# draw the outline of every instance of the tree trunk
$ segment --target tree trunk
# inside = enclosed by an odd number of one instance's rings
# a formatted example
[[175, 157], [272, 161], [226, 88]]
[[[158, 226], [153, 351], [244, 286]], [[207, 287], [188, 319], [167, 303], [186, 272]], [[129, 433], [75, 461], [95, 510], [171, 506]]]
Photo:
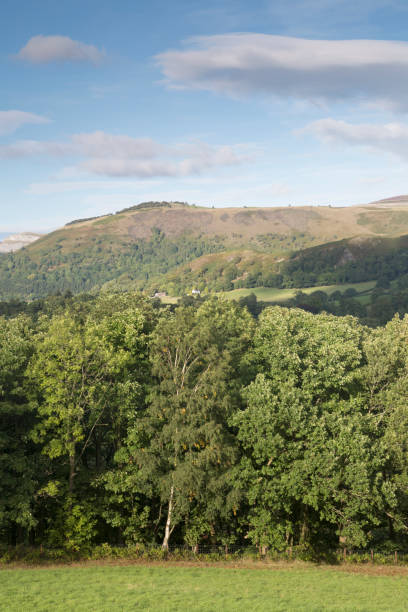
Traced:
[[173, 507], [174, 489], [174, 485], [172, 485], [170, 491], [170, 495], [168, 507], [168, 511], [165, 529], [165, 533], [162, 545], [163, 550], [168, 550], [168, 545], [169, 539], [172, 533], [171, 522]]
[[73, 453], [69, 455], [69, 495], [71, 496], [73, 492], [75, 473], [75, 453]]
[[308, 537], [308, 516], [307, 507], [303, 505], [302, 512], [302, 521], [299, 540], [299, 544], [304, 546], [306, 542]]
[[97, 472], [101, 471], [100, 470], [101, 460], [100, 446], [100, 442], [98, 434], [94, 433], [95, 449], [95, 467]]
[[391, 517], [388, 517], [389, 531], [389, 536], [392, 541], [396, 540], [395, 539], [395, 533], [393, 521]]

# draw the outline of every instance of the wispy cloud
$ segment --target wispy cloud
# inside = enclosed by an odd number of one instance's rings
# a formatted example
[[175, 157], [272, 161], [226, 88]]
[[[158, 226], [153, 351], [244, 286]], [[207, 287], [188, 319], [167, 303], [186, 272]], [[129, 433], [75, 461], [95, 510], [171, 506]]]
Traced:
[[121, 189], [134, 189], [144, 184], [149, 184], [152, 182], [144, 181], [121, 181], [120, 184], [115, 180], [104, 180], [74, 180], [68, 181], [54, 180], [30, 183], [24, 193], [32, 195], [50, 195], [58, 193], [69, 193], [77, 191], [87, 192], [88, 191], [94, 192], [115, 191], [120, 186]]
[[326, 143], [341, 144], [364, 147], [377, 151], [395, 154], [404, 159], [408, 159], [408, 125], [399, 123], [377, 124], [351, 124], [343, 121], [327, 118], [310, 123], [304, 128], [298, 131], [299, 134], [311, 134]]
[[7, 110], [5, 111], [0, 111], [0, 134], [4, 134], [11, 133], [26, 124], [43, 124], [51, 122], [48, 118], [35, 114], [17, 110]]
[[395, 110], [408, 110], [408, 43], [376, 40], [315, 40], [251, 33], [236, 33], [194, 38], [188, 41], [183, 50], [169, 50], [156, 56], [157, 63], [161, 67], [167, 86], [208, 90], [227, 95], [236, 96], [255, 94], [266, 94], [280, 97], [307, 100], [313, 102], [332, 102], [354, 99], [372, 103]]
[[97, 64], [103, 59], [104, 53], [92, 45], [86, 44], [82, 42], [74, 40], [66, 36], [54, 35], [50, 36], [38, 35], [31, 38], [26, 44], [18, 53], [16, 57], [21, 60], [36, 64], [41, 64], [53, 62], [70, 61], [77, 62], [83, 61]]
[[76, 167], [89, 173], [103, 176], [148, 178], [159, 177], [183, 177], [200, 174], [213, 168], [237, 165], [248, 159], [250, 154], [241, 147], [215, 146], [202, 142], [182, 143], [171, 145], [164, 145], [153, 140], [132, 138], [126, 135], [114, 135], [100, 131], [73, 135], [70, 140], [65, 142], [24, 140], [6, 145], [0, 146], [0, 158], [13, 159], [45, 155], [52, 157], [79, 157]]

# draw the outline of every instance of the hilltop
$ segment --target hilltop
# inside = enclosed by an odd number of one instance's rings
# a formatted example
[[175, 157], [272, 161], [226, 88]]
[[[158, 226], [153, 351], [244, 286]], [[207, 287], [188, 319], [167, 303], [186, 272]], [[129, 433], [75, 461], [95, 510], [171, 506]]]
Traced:
[[[48, 235], [52, 240], [63, 235], [66, 240], [73, 239], [99, 237], [109, 235], [128, 242], [137, 239], [149, 239], [153, 228], [159, 229], [169, 237], [179, 236], [186, 233], [222, 236], [230, 242], [258, 240], [262, 246], [264, 235], [275, 235], [279, 238], [301, 235], [310, 246], [358, 235], [400, 235], [408, 232], [408, 196], [401, 196], [392, 203], [393, 198], [366, 205], [345, 207], [320, 206], [250, 207], [211, 208], [176, 202], [148, 202], [139, 204], [109, 215], [70, 222], [64, 228]], [[407, 205], [407, 210], [400, 210], [404, 201]], [[386, 210], [380, 205], [388, 204]]]
[[[212, 208], [187, 204], [183, 202], [145, 202], [106, 216], [73, 221], [61, 228], [42, 237], [18, 252], [0, 256], [0, 297], [39, 297], [60, 291], [95, 291], [102, 288], [154, 290], [163, 289], [176, 295], [195, 284], [218, 290], [227, 290], [241, 286], [276, 286], [290, 269], [297, 272], [306, 265], [305, 260], [315, 262], [333, 252], [341, 253], [335, 262], [332, 256], [330, 266], [347, 265], [347, 248], [355, 259], [363, 258], [377, 249], [405, 248], [405, 243], [400, 245], [391, 241], [408, 234], [408, 196], [400, 197], [375, 203], [341, 208], [329, 206]], [[356, 244], [365, 244], [364, 248], [357, 249]]]

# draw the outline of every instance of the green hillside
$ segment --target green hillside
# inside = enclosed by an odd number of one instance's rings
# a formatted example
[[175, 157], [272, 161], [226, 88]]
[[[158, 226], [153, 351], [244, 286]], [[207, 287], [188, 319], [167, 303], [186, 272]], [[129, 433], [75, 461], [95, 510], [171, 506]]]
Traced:
[[122, 290], [166, 291], [170, 295], [183, 295], [196, 286], [202, 291], [229, 291], [241, 288], [266, 287], [287, 288], [369, 281], [382, 276], [391, 277], [408, 272], [408, 262], [404, 255], [408, 245], [408, 209], [399, 202], [342, 208], [324, 207], [225, 208], [219, 209], [191, 206], [181, 202], [146, 202], [107, 216], [73, 221], [18, 252], [0, 255], [0, 300], [15, 297], [32, 299], [60, 292], [93, 292], [103, 288]]
[[373, 281], [392, 281], [408, 274], [408, 235], [394, 238], [372, 237], [362, 237], [347, 239], [289, 253], [282, 253], [280, 258], [274, 254], [243, 250], [229, 251], [205, 255], [180, 267], [169, 271], [160, 281], [160, 288], [172, 294], [181, 295], [196, 287], [202, 291], [226, 292], [263, 287], [274, 289], [287, 289], [343, 285]]

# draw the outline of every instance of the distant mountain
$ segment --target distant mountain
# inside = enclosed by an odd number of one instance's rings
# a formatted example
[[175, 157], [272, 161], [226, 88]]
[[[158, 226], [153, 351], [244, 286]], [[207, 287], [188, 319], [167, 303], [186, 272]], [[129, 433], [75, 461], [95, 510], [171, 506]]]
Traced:
[[32, 243], [41, 238], [41, 234], [37, 234], [29, 232], [24, 232], [16, 234], [8, 235], [0, 242], [0, 253], [7, 253], [15, 251], [27, 246]]
[[[224, 291], [243, 286], [277, 286], [281, 283], [292, 283], [303, 278], [313, 285], [313, 271], [309, 269], [306, 276], [301, 272], [307, 261], [322, 262], [319, 272], [327, 274], [327, 266], [337, 268], [349, 264], [347, 252], [351, 252], [355, 261], [372, 255], [384, 239], [394, 239], [408, 234], [408, 205], [404, 207], [400, 198], [365, 205], [339, 208], [327, 206], [215, 208], [190, 206], [182, 202], [145, 202], [114, 214], [71, 222], [64, 227], [40, 238], [22, 250], [0, 256], [0, 299], [15, 297], [32, 298], [69, 290], [75, 293], [84, 291], [137, 289], [149, 292], [164, 291], [177, 296], [192, 288]], [[361, 241], [370, 246], [359, 250], [341, 242], [351, 240]], [[340, 252], [342, 248], [347, 250], [336, 259], [331, 249]], [[406, 248], [405, 241], [395, 248]]]

